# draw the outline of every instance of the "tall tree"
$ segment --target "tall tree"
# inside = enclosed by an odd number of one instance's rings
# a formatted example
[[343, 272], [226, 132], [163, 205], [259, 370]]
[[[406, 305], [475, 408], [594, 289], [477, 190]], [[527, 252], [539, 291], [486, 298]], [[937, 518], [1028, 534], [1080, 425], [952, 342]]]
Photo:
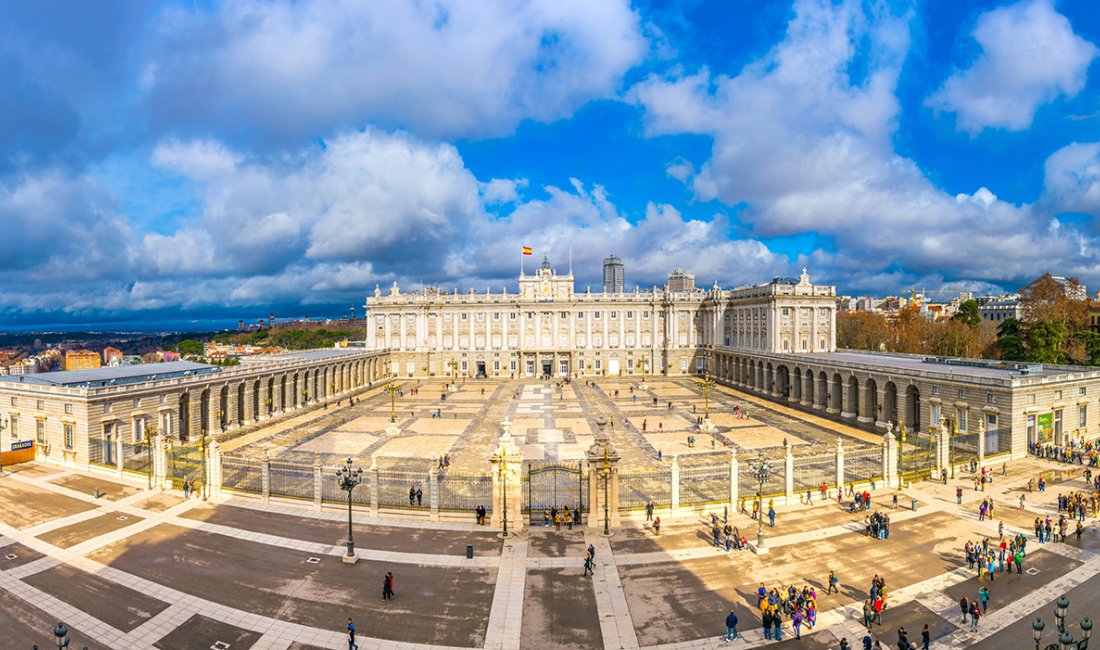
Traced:
[[1001, 322], [997, 328], [997, 338], [996, 345], [1001, 359], [1016, 361], [1027, 361], [1027, 353], [1024, 347], [1024, 338], [1021, 322], [1016, 319], [1010, 318]]
[[976, 328], [981, 322], [979, 306], [976, 300], [971, 299], [964, 301], [960, 304], [956, 313], [952, 318], [965, 324]]

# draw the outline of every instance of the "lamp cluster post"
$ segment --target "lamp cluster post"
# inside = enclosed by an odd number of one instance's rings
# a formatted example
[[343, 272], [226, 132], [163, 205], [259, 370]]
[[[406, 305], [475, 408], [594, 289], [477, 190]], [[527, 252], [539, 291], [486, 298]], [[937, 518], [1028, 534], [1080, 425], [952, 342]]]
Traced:
[[362, 468], [353, 468], [353, 461], [349, 456], [344, 467], [339, 468], [336, 472], [336, 476], [340, 489], [347, 492], [348, 516], [348, 536], [346, 542], [347, 552], [343, 562], [347, 563], [354, 563], [357, 559], [354, 552], [354, 544], [352, 526], [352, 491], [362, 483], [363, 472]]
[[903, 422], [899, 426], [898, 466], [898, 490], [904, 489], [904, 456], [907, 431]]
[[762, 498], [764, 487], [770, 476], [771, 468], [765, 456], [763, 451], [760, 451], [756, 459], [750, 462], [753, 477], [757, 479], [758, 485], [757, 498], [760, 499], [760, 505], [757, 511], [758, 529], [757, 543], [758, 549], [764, 549], [764, 541], [763, 522], [764, 514]]
[[702, 386], [704, 390], [705, 400], [704, 418], [709, 418], [709, 397], [711, 391], [715, 385], [715, 381], [710, 378], [709, 373], [704, 375], [704, 379], [702, 381]]
[[1058, 632], [1057, 643], [1051, 643], [1041, 647], [1041, 639], [1045, 624], [1039, 617], [1032, 623], [1033, 636], [1036, 650], [1087, 650], [1093, 624], [1087, 616], [1079, 623], [1082, 634], [1082, 639], [1078, 641], [1065, 629], [1065, 622], [1069, 601], [1065, 595], [1056, 600], [1054, 614]]
[[391, 378], [388, 384], [384, 389], [391, 396], [391, 415], [390, 422], [395, 424], [395, 396], [401, 389], [395, 384]]
[[949, 441], [949, 463], [951, 467], [951, 478], [955, 479], [955, 446], [953, 441], [957, 431], [957, 422], [954, 415], [943, 417], [948, 427]]

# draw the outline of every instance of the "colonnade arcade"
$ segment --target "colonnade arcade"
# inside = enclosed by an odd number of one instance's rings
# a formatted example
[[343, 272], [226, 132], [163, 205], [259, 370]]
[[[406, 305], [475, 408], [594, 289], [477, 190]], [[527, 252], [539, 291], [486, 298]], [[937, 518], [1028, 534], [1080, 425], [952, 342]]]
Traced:
[[[187, 390], [178, 396], [177, 408], [162, 409], [160, 424], [167, 434], [177, 436], [182, 443], [199, 437], [203, 432], [213, 435], [293, 410], [338, 399], [387, 376], [387, 367], [385, 354], [367, 358], [342, 361], [314, 367], [277, 369], [258, 372], [246, 377], [229, 377], [214, 375], [211, 380]], [[171, 421], [173, 414], [176, 420], [174, 427]]]
[[920, 430], [922, 426], [929, 426], [922, 415], [920, 388], [911, 380], [844, 369], [831, 368], [823, 364], [771, 359], [719, 352], [714, 352], [709, 365], [712, 376], [735, 387], [766, 395], [772, 399], [882, 428], [889, 423], [903, 424], [910, 430]]

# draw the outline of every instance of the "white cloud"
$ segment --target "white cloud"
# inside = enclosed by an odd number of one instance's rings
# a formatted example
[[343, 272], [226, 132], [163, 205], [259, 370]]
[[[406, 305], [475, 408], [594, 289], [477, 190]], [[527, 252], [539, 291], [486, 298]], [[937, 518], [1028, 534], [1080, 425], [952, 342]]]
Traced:
[[329, 131], [334, 125], [357, 126], [368, 123], [398, 126], [432, 136], [478, 136], [507, 134], [522, 118], [548, 121], [566, 117], [590, 99], [615, 96], [623, 74], [641, 60], [648, 48], [638, 16], [624, 0], [589, 2], [582, 0], [488, 0], [477, 2], [437, 0], [430, 2], [233, 2], [215, 5], [213, 9], [166, 10], [160, 20], [158, 44], [142, 76], [155, 122], [175, 124], [222, 122], [231, 127], [307, 135]]
[[967, 68], [955, 72], [927, 102], [934, 109], [957, 113], [957, 128], [974, 134], [986, 128], [1021, 130], [1030, 126], [1038, 108], [1063, 96], [1074, 98], [1086, 84], [1088, 68], [1099, 52], [1094, 45], [1075, 34], [1068, 19], [1056, 11], [1051, 0], [1026, 0], [984, 13], [978, 20], [972, 35], [982, 49], [982, 54]]
[[832, 239], [845, 254], [821, 257], [827, 269], [849, 277], [856, 286], [868, 286], [874, 276], [885, 278], [899, 268], [915, 278], [935, 272], [983, 280], [1009, 282], [1045, 271], [1053, 258], [1066, 266], [1087, 267], [1095, 259], [1094, 247], [1073, 227], [1050, 230], [1051, 220], [1032, 206], [1007, 204], [984, 186], [971, 194], [952, 195], [935, 186], [913, 160], [897, 155], [892, 144], [899, 107], [894, 91], [907, 50], [909, 15], [895, 15], [876, 9], [867, 11], [855, 0], [836, 4], [817, 0], [798, 0], [784, 39], [760, 60], [750, 63], [737, 76], [713, 75], [705, 69], [691, 75], [675, 69], [665, 76], [651, 76], [631, 90], [628, 96], [643, 106], [649, 134], [704, 133], [714, 137], [711, 155], [690, 180], [697, 199], [716, 199], [729, 206], [745, 206], [737, 215], [757, 237], [811, 233]]
[[528, 186], [528, 181], [525, 179], [505, 179], [495, 178], [483, 186], [482, 192], [482, 196], [487, 204], [513, 203], [520, 199], [518, 190]]
[[1058, 150], [1048, 158], [1045, 164], [1045, 192], [1044, 201], [1049, 203], [1053, 209], [1063, 212], [1077, 212], [1100, 216], [1100, 142], [1079, 143], [1074, 142]]

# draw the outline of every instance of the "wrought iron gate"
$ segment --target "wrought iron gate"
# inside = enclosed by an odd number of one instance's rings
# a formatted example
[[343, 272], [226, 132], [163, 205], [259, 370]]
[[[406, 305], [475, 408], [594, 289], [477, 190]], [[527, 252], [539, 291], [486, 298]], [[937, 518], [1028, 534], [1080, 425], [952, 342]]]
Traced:
[[184, 480], [194, 480], [196, 488], [206, 483], [204, 472], [203, 452], [199, 445], [184, 445], [175, 444], [168, 449], [168, 476], [174, 488], [181, 488]]
[[914, 432], [912, 433], [902, 433], [900, 438], [899, 453], [900, 476], [905, 483], [929, 479], [934, 471], [936, 460], [936, 440], [931, 434]]
[[587, 512], [588, 507], [587, 492], [583, 474], [582, 463], [529, 463], [523, 479], [527, 500], [525, 509], [532, 525], [542, 525], [545, 511], [554, 508], [560, 511], [568, 506], [571, 511], [579, 508], [582, 512]]

